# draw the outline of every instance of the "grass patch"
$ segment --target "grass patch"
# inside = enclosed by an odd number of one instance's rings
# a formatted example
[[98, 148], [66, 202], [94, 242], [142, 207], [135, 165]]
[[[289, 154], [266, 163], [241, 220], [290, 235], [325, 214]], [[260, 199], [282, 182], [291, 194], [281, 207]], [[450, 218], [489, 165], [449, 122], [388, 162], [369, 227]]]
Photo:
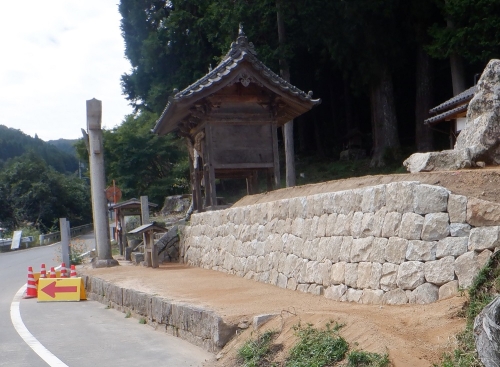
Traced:
[[146, 324], [147, 323], [145, 318], [143, 317], [142, 316], [139, 320], [139, 323], [142, 324]]
[[125, 318], [130, 318], [131, 316], [131, 311], [127, 311], [125, 315]]
[[445, 354], [439, 367], [481, 367], [483, 366], [478, 357], [475, 346], [475, 342], [473, 332], [473, 324], [475, 318], [487, 304], [491, 302], [500, 291], [500, 251], [492, 255], [488, 262], [477, 275], [468, 291], [469, 299], [464, 308], [463, 316], [466, 317], [466, 326], [465, 330], [457, 335], [457, 348], [451, 353]]
[[293, 327], [297, 340], [296, 344], [292, 347], [286, 360], [277, 361], [276, 352], [282, 349], [282, 345], [274, 343], [277, 337], [277, 332], [272, 330], [258, 335], [256, 339], [249, 339], [238, 351], [238, 356], [240, 360], [240, 366], [247, 367], [331, 367], [335, 366], [352, 367], [387, 367], [391, 365], [387, 354], [383, 355], [356, 350], [349, 353], [349, 346], [346, 340], [338, 334], [343, 325], [329, 321], [323, 328], [315, 328], [310, 324], [304, 327], [299, 324]]
[[272, 349], [271, 348], [272, 342], [277, 332], [272, 330], [271, 330], [261, 334], [259, 334], [255, 340], [248, 340], [238, 351], [238, 355], [243, 362], [242, 366], [249, 367], [270, 366], [268, 358], [271, 353]]
[[286, 367], [320, 367], [332, 365], [335, 362], [343, 360], [349, 348], [346, 340], [340, 336], [338, 332], [342, 326], [338, 324], [334, 324], [328, 323], [324, 329], [318, 329], [314, 328], [309, 324], [305, 327], [298, 326], [294, 327], [298, 340], [297, 344], [291, 349], [289, 358], [287, 360]]
[[362, 351], [355, 350], [349, 353], [347, 358], [348, 362], [347, 367], [386, 367], [390, 365], [390, 362], [387, 354], [382, 355], [377, 353], [373, 353]]

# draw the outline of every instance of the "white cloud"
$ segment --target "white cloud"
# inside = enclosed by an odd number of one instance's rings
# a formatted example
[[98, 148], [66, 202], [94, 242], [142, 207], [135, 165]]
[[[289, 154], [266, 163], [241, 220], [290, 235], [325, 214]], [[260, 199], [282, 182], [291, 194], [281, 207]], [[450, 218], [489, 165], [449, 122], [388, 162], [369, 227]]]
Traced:
[[120, 124], [124, 116], [132, 111], [121, 91], [120, 76], [131, 68], [124, 56], [124, 44], [121, 35], [117, 0], [49, 0], [41, 1], [27, 0], [22, 2], [6, 1], [0, 5], [0, 32], [2, 39], [0, 58], [0, 124], [18, 129], [31, 136], [36, 133], [41, 139], [76, 138], [81, 136], [80, 128], [86, 128], [86, 100], [96, 98], [103, 101], [103, 126], [109, 128]]

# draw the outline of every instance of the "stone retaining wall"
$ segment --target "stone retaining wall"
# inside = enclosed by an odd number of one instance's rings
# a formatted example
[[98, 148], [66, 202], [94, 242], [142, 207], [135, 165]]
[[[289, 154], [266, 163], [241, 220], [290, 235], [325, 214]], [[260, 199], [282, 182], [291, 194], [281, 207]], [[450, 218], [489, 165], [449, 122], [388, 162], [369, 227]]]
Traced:
[[282, 200], [260, 204], [192, 215], [190, 226], [184, 227], [180, 248], [182, 260], [191, 265], [224, 272], [289, 289], [312, 293], [336, 300], [379, 304], [430, 303], [456, 294], [458, 289], [470, 286], [474, 277], [499, 244], [500, 205], [473, 198], [451, 194], [446, 188], [413, 182], [398, 182], [390, 184]]
[[82, 275], [88, 298], [102, 303], [121, 311], [144, 317], [149, 324], [157, 328], [161, 328], [171, 335], [179, 337], [210, 352], [218, 352], [230, 339], [234, 335], [237, 328], [236, 325], [228, 325], [214, 311], [200, 307], [167, 299], [131, 289], [122, 288], [97, 277]]

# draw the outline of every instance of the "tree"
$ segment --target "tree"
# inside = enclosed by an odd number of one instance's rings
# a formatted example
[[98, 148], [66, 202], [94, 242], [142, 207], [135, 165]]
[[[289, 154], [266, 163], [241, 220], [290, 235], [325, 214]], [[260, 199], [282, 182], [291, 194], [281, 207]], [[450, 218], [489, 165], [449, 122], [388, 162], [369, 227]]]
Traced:
[[91, 221], [89, 187], [75, 176], [69, 177], [59, 173], [47, 165], [45, 161], [31, 151], [7, 162], [0, 176], [0, 193], [7, 204], [6, 208], [1, 215], [12, 215], [11, 225], [27, 222], [34, 223], [41, 231], [46, 231], [56, 224], [59, 218], [64, 217], [71, 221], [73, 225], [85, 224]]
[[[157, 115], [150, 112], [143, 112], [139, 114], [127, 116], [121, 125], [111, 130], [104, 130], [103, 134], [104, 154], [106, 178], [109, 185], [115, 180], [116, 185], [120, 187], [125, 199], [147, 195], [151, 202], [162, 203], [165, 196], [187, 193], [189, 185], [189, 173], [187, 153], [184, 149], [183, 141], [174, 135], [160, 136], [154, 135], [150, 131], [157, 119]], [[82, 160], [88, 160], [88, 155], [82, 139], [77, 145], [77, 151]]]

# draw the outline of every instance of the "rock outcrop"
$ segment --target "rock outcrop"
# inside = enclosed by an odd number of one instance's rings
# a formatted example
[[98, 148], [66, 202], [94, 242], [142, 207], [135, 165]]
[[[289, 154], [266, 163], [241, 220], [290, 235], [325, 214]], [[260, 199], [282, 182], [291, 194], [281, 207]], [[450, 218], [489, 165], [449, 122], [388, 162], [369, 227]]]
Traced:
[[474, 98], [469, 102], [466, 125], [459, 135], [453, 150], [447, 150], [440, 152], [416, 153], [412, 155], [403, 163], [407, 170], [413, 173], [440, 170], [455, 170], [469, 167], [475, 165], [492, 164], [496, 165], [500, 164], [500, 60], [493, 59], [489, 62], [479, 80]]

